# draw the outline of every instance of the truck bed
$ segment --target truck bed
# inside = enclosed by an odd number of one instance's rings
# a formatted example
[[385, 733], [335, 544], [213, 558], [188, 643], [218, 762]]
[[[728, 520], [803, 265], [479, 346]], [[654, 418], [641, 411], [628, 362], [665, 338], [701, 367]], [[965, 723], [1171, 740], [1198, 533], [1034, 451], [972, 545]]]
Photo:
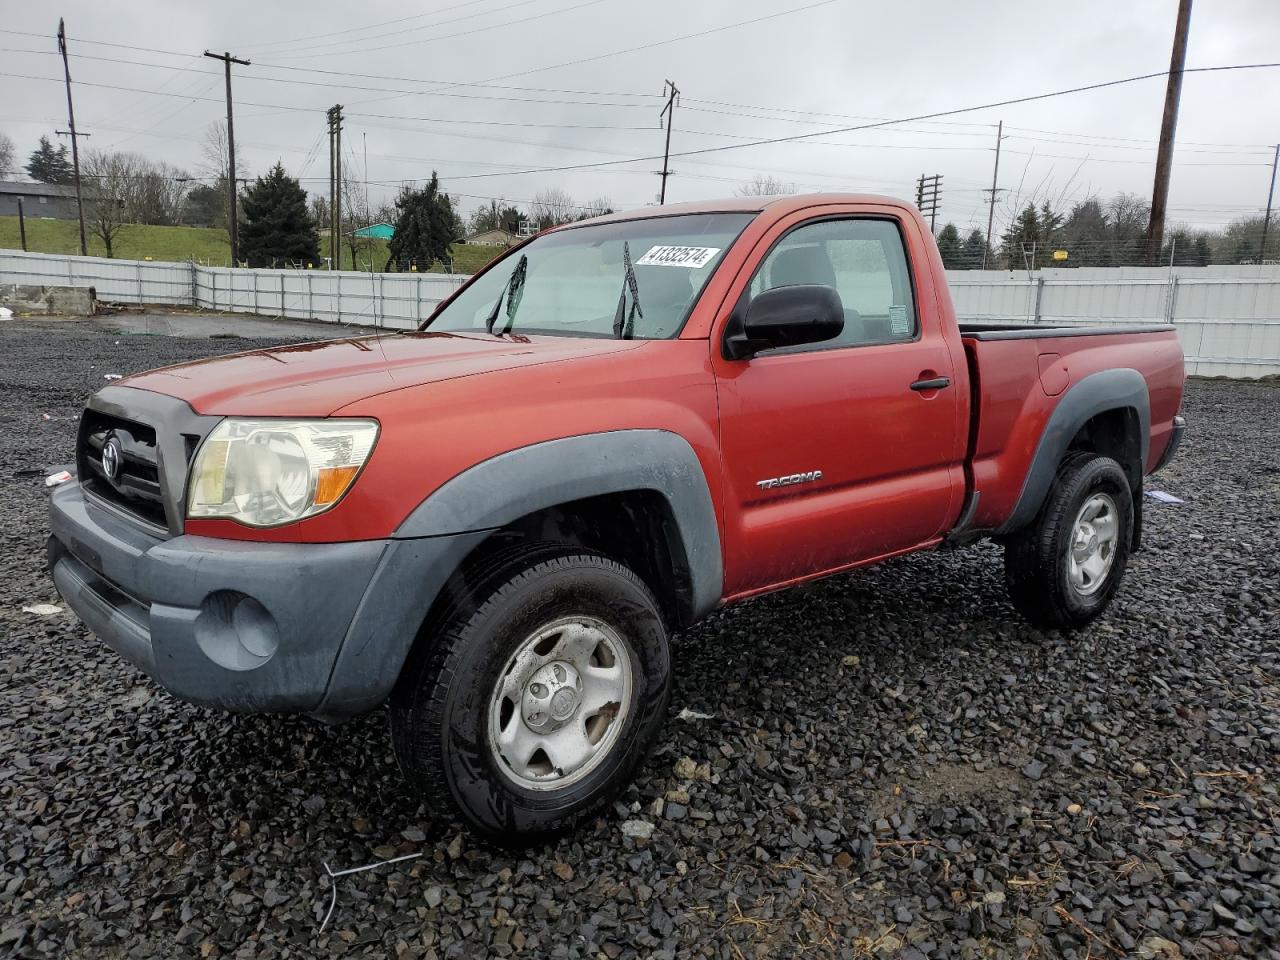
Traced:
[[[1172, 325], [1058, 326], [959, 324], [969, 369], [973, 407], [968, 464], [972, 509], [967, 525], [972, 529], [997, 531], [1015, 521], [1014, 513], [1040, 444], [1049, 439], [1050, 419], [1063, 397], [1084, 379], [1108, 371], [1122, 371], [1135, 382], [1134, 370], [1142, 376], [1149, 404], [1149, 424], [1132, 423], [1134, 434], [1148, 440], [1142, 459], [1144, 473], [1154, 469], [1170, 440], [1181, 396], [1184, 375], [1182, 352]], [[1072, 391], [1072, 403], [1079, 403], [1081, 391]]]

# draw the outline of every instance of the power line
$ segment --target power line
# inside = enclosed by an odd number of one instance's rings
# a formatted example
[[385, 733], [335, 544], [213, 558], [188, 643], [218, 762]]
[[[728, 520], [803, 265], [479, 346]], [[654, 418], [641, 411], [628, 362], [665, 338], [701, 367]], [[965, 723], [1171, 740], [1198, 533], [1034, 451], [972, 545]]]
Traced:
[[272, 41], [258, 41], [243, 44], [240, 46], [251, 49], [306, 42], [306, 41], [344, 35], [354, 31], [358, 32], [430, 17], [452, 10], [473, 6], [486, 0], [470, 0], [468, 2], [408, 16], [366, 25], [362, 27]]
[[[392, 36], [400, 36], [420, 30], [434, 29], [447, 24], [508, 11], [540, 0], [519, 0], [503, 8], [483, 11], [456, 18], [436, 21], [419, 27], [362, 37], [348, 37], [323, 43], [267, 52], [268, 55], [305, 58], [317, 56], [328, 56], [364, 52], [374, 49], [379, 51], [392, 48], [453, 38], [539, 18], [539, 16], [509, 21], [448, 35], [430, 37], [419, 40], [368, 48], [332, 51], [326, 48], [362, 43]], [[561, 11], [548, 11], [540, 16], [548, 16]], [[583, 6], [603, 0], [589, 0]], [[308, 51], [322, 51], [316, 54]], [[466, 6], [475, 4], [462, 4]]]
[[[382, 44], [372, 47], [332, 50], [323, 50], [318, 53], [277, 53], [273, 55], [278, 59], [310, 59], [320, 56], [326, 57], [343, 56], [372, 52], [382, 53], [387, 50], [420, 45], [467, 36], [491, 30], [530, 22], [596, 5], [605, 0], [583, 0], [575, 5], [464, 31], [390, 44]], [[522, 0], [512, 6], [522, 6], [534, 0]], [[341, 45], [339, 43], [322, 45], [328, 46]]]
[[[435, 95], [468, 99], [483, 99], [504, 102], [517, 102], [617, 107], [622, 108], [644, 108], [645, 104], [632, 104], [611, 102], [512, 98], [514, 97], [458, 94], [448, 92], [418, 91], [390, 88], [354, 86], [283, 78], [257, 76], [252, 74], [241, 78], [245, 81], [260, 81], [332, 88], [340, 86], [344, 89], [412, 95]], [[1009, 133], [1006, 138], [1037, 142], [1084, 146], [1100, 149], [1129, 150], [1143, 150], [1157, 142], [1126, 138], [1011, 127], [1017, 129], [1066, 137], [1111, 140], [1124, 140], [1125, 144], [1095, 144], [1083, 142], [1079, 139], [1045, 139]], [[637, 126], [575, 124], [547, 124], [420, 117], [405, 117], [375, 114], [354, 114], [350, 116], [363, 116], [379, 119], [487, 125], [529, 126], [568, 129], [652, 130], [651, 126]], [[1197, 142], [1186, 142], [1178, 148], [1180, 153], [1211, 153], [1270, 156], [1271, 145]], [[183, 71], [213, 78], [221, 76], [215, 72], [145, 62], [93, 56], [81, 54], [79, 59]], [[933, 150], [985, 150], [987, 147], [950, 147], [933, 145], [867, 144], [846, 144], [833, 145], [866, 148]], [[816, 122], [784, 117], [772, 117], [695, 107], [686, 108], [698, 112], [776, 122], [799, 123], [811, 123]], [[907, 130], [897, 125], [898, 131], [929, 136], [974, 137], [984, 135], [979, 131], [970, 132], [934, 130]], [[686, 130], [685, 134], [745, 139], [752, 138], [720, 131]], [[291, 110], [304, 109], [295, 105], [246, 103], [246, 105], [270, 109]], [[167, 91], [141, 90], [134, 88], [110, 87], [116, 89], [178, 97], [179, 94]], [[1196, 146], [1253, 148], [1238, 151], [1185, 149]], [[494, 87], [500, 89], [541, 91], [546, 88], [500, 87]], [[652, 96], [656, 95], [604, 93], [599, 95], [622, 96]], [[57, 55], [55, 51], [20, 51], [35, 54]], [[345, 75], [342, 71], [322, 70], [316, 72]], [[986, 129], [990, 124], [963, 124]], [[182, 99], [192, 102], [196, 99], [182, 93]], [[590, 91], [562, 91], [589, 95]], [[1057, 159], [1083, 159], [1079, 157], [1051, 157]], [[860, 119], [887, 120], [880, 117], [864, 117]], [[255, 63], [259, 67], [272, 67], [267, 64]], [[302, 68], [279, 67], [276, 69], [306, 69]], [[87, 82], [91, 86], [107, 86]], [[830, 132], [839, 132], [840, 128], [833, 128]], [[816, 136], [822, 131], [812, 131]], [[759, 108], [779, 110], [783, 108]], [[407, 80], [409, 78], [386, 78]]]
[[[410, 117], [380, 114], [350, 113], [349, 116], [423, 123], [445, 123], [490, 126], [510, 126], [526, 128], [620, 130], [651, 131], [658, 128], [651, 126], [604, 124], [574, 124], [542, 123], [523, 121], [501, 121], [431, 117]], [[221, 102], [218, 97], [193, 97], [188, 94], [96, 82], [80, 81], [81, 86], [194, 101]], [[240, 100], [241, 106], [286, 111], [312, 113], [317, 112], [316, 108], [294, 104], [268, 103]], [[63, 82], [57, 78], [11, 73], [0, 73], [2, 77], [50, 82]], [[210, 77], [217, 77], [218, 73], [207, 71], [195, 71]]]
[[[807, 140], [820, 136], [853, 132], [903, 123], [910, 123], [1042, 100], [1112, 87], [1164, 76], [1164, 71], [1063, 89], [1046, 93], [1002, 100], [976, 105], [853, 126], [832, 130], [804, 133], [756, 140], [744, 143], [701, 148], [673, 153], [675, 157], [696, 156], [754, 147]], [[520, 173], [560, 172], [579, 169], [658, 160], [661, 156], [648, 156], [622, 160], [608, 161], [530, 169]], [[1280, 63], [1256, 63], [1227, 65], [1212, 67], [1186, 68], [1185, 73], [1271, 68], [1280, 67]], [[488, 177], [498, 174], [475, 174], [468, 178]]]
[[[507, 103], [512, 102], [650, 109], [647, 104], [604, 101], [514, 97], [507, 95], [462, 94], [443, 91], [427, 91], [300, 80], [251, 74], [244, 77], [244, 80], [337, 89], [397, 94], [409, 96], [437, 96], [468, 100], [491, 100]], [[81, 55], [80, 59], [116, 64], [185, 72], [213, 77], [220, 76], [216, 72], [175, 65], [88, 55]], [[472, 86], [513, 91], [562, 93], [575, 93], [584, 96], [655, 96], [642, 94], [581, 91], [563, 91], [554, 89], [481, 84], [458, 84], [458, 86]], [[383, 77], [378, 75], [349, 74], [339, 71], [293, 67], [255, 62], [256, 67], [269, 69], [288, 70], [344, 76], [372, 77], [407, 82], [438, 83], [442, 81], [415, 80], [411, 78]], [[30, 50], [17, 52], [41, 55], [57, 55], [52, 51]]]

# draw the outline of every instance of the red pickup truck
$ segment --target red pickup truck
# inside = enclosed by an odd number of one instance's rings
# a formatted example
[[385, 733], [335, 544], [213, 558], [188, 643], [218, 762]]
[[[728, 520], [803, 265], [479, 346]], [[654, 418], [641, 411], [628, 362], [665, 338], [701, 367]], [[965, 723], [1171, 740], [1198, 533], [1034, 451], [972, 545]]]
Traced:
[[48, 561], [59, 592], [99, 637], [181, 699], [243, 712], [292, 711], [336, 721], [390, 703], [392, 739], [403, 772], [437, 809], [455, 809], [485, 836], [517, 844], [563, 829], [609, 800], [643, 760], [666, 714], [670, 687], [668, 637], [721, 605], [900, 555], [991, 538], [1003, 543], [1012, 604], [1038, 628], [1081, 628], [1108, 607], [1140, 538], [1143, 478], [1173, 456], [1182, 431], [1183, 356], [1171, 327], [1061, 328], [958, 326], [933, 237], [913, 206], [874, 196], [825, 195], [721, 201], [647, 209], [556, 228], [510, 250], [438, 307], [419, 330], [267, 349], [147, 372], [108, 386], [89, 399], [80, 424], [76, 478], [53, 491]]

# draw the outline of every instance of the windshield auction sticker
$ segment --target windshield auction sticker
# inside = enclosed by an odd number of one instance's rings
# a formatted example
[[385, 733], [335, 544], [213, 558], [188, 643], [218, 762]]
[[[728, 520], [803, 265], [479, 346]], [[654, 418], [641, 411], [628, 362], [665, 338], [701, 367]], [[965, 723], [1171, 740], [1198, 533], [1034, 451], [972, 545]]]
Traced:
[[635, 266], [671, 266], [695, 269], [703, 267], [720, 252], [720, 248], [713, 248], [689, 246], [653, 246], [640, 259], [635, 262]]

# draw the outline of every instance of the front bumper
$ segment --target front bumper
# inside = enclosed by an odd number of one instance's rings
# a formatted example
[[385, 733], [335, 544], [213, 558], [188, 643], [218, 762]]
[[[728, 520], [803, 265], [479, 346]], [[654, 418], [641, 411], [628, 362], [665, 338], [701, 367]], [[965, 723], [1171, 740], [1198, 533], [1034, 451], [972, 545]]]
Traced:
[[384, 541], [323, 544], [252, 543], [188, 536], [164, 538], [85, 494], [77, 481], [55, 488], [50, 505], [49, 565], [57, 590], [91, 630], [116, 651], [181, 699], [243, 711], [310, 711], [320, 706], [342, 643], [388, 544]]
[[325, 544], [261, 543], [182, 535], [170, 538], [85, 494], [78, 481], [55, 487], [50, 502], [49, 565], [57, 590], [94, 634], [176, 696], [191, 702], [241, 712], [302, 712], [334, 721], [373, 709], [387, 698], [432, 603], [465, 556], [489, 531], [443, 536]]

